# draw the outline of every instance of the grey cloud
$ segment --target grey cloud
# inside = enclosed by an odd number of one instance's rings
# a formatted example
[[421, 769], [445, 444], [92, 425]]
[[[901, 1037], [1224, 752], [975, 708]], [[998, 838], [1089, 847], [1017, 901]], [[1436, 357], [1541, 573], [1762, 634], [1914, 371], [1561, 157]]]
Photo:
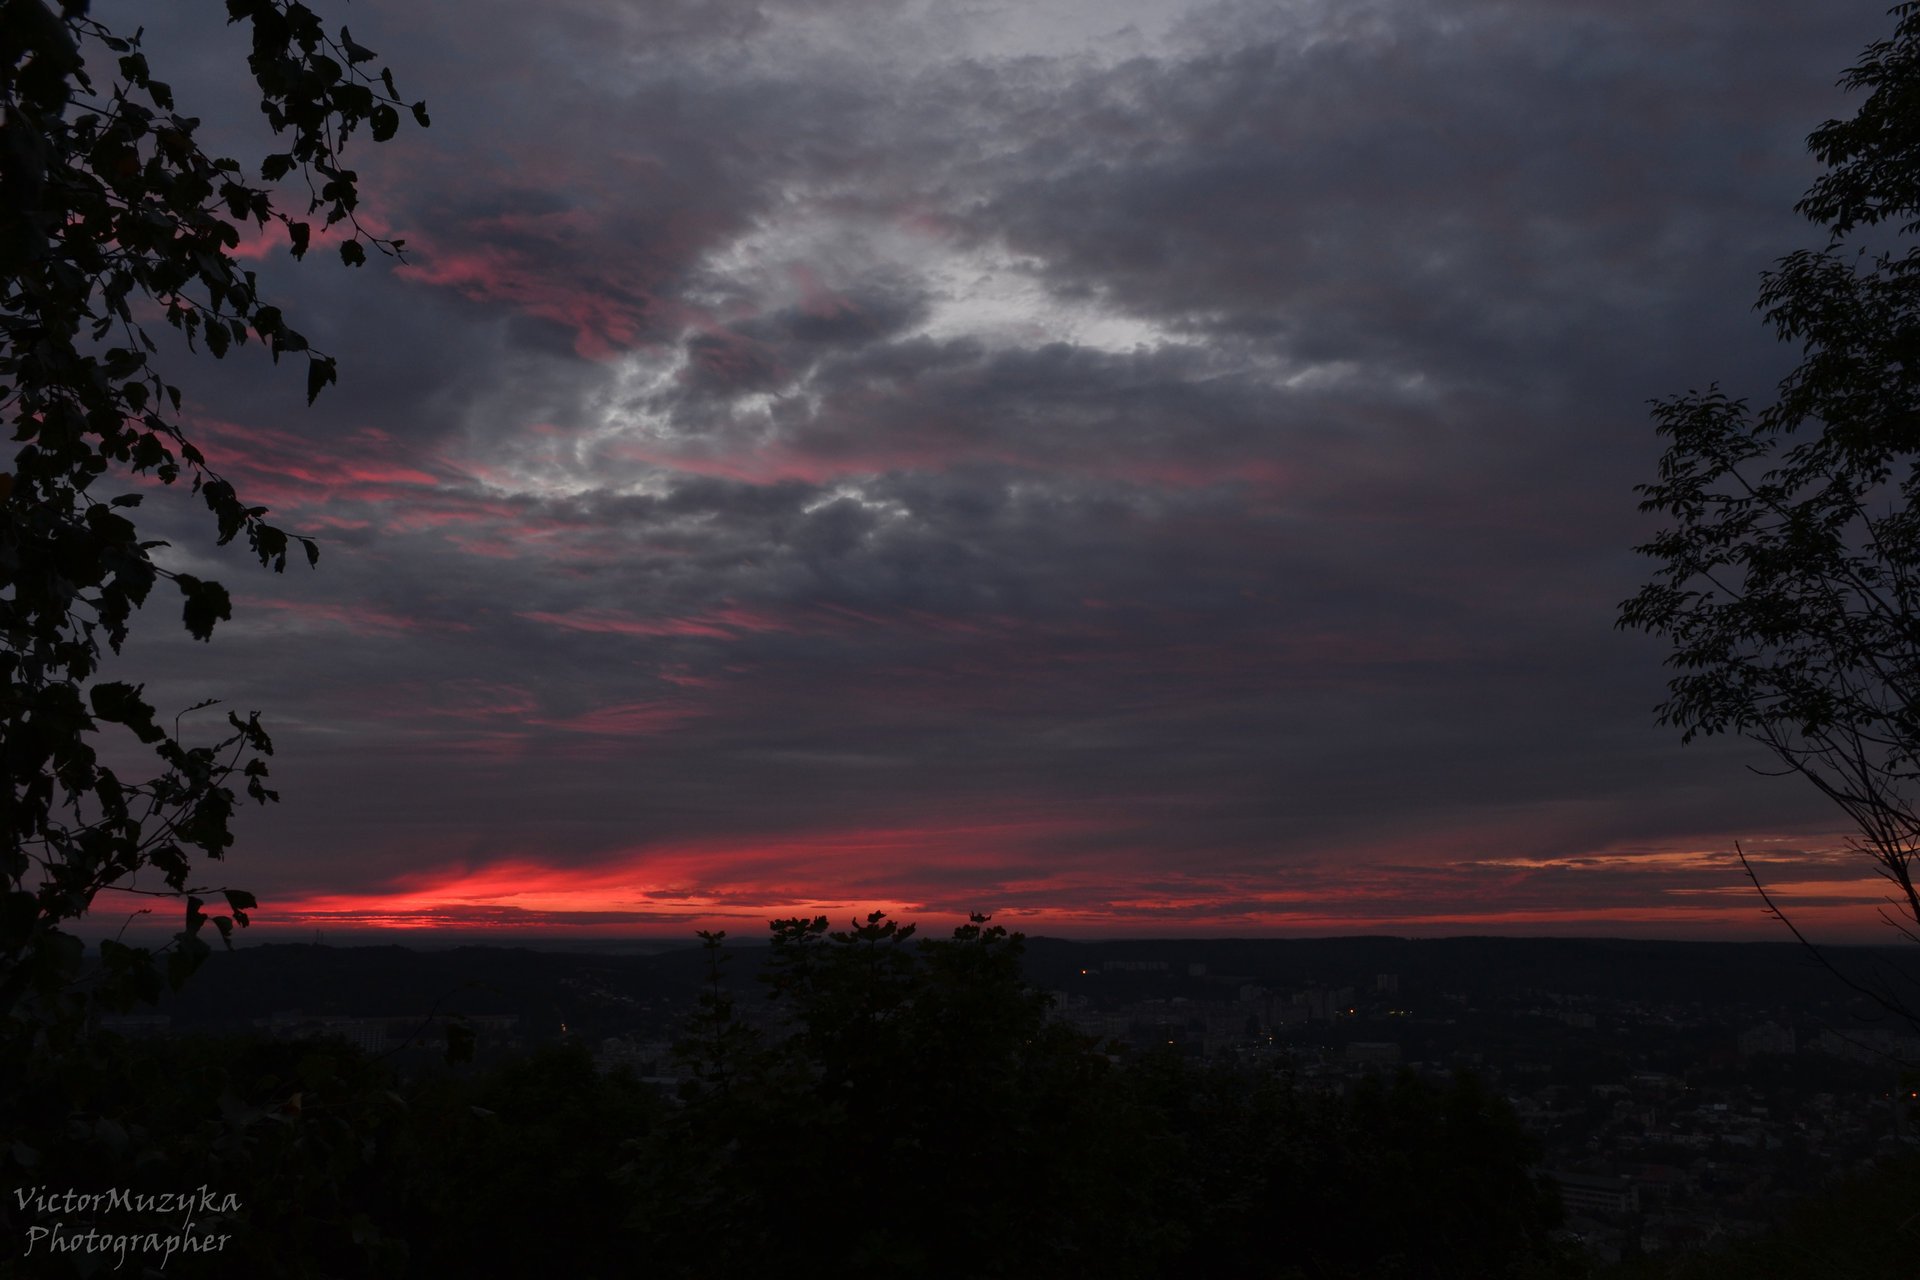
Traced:
[[[421, 247], [411, 271], [265, 272], [343, 362], [343, 385], [303, 418], [268, 371], [231, 361], [201, 384], [228, 419], [285, 430], [327, 459], [368, 426], [431, 482], [347, 483], [295, 515], [333, 521], [322, 573], [266, 584], [234, 569], [242, 619], [210, 649], [158, 634], [133, 656], [176, 701], [215, 687], [281, 718], [287, 816], [258, 827], [260, 843], [326, 859], [323, 873], [273, 861], [274, 877], [377, 885], [413, 847], [445, 862], [532, 856], [565, 866], [629, 848], [804, 834], [1006, 807], [1082, 820], [997, 869], [930, 868], [923, 884], [956, 888], [1119, 856], [1209, 886], [1390, 871], [1422, 856], [1542, 855], [1719, 835], [1748, 825], [1819, 831], [1817, 804], [1743, 771], [1730, 743], [1681, 752], [1648, 719], [1662, 682], [1657, 650], [1610, 627], [1639, 573], [1632, 488], [1656, 455], [1642, 401], [1717, 374], [1764, 383], [1780, 359], [1749, 314], [1754, 272], [1802, 235], [1787, 208], [1808, 175], [1797, 138], [1838, 104], [1826, 86], [1879, 19], [1792, 6], [1485, 4], [1217, 6], [1130, 57], [932, 58], [924, 34], [879, 30], [870, 66], [839, 51], [876, 18], [869, 7], [803, 6], [819, 37], [782, 60], [792, 7], [664, 5], [405, 10], [383, 52], [428, 83], [437, 126], [376, 163], [377, 202]], [[968, 322], [966, 288], [939, 263], [997, 253], [1044, 304], [1136, 322], [1139, 344]]]

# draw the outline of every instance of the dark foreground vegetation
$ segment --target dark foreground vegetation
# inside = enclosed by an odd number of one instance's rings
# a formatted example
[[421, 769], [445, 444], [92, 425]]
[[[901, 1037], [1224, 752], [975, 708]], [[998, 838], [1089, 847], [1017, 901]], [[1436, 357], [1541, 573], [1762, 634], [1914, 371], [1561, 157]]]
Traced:
[[1762, 1236], [1741, 1241], [1713, 1253], [1631, 1261], [1603, 1273], [1604, 1280], [1805, 1280], [1816, 1277], [1838, 1280], [1899, 1280], [1920, 1274], [1920, 1159], [1910, 1155], [1833, 1182]]
[[[406, 1077], [342, 1043], [199, 1038], [128, 1041], [96, 1032], [60, 1051], [9, 1056], [4, 1157], [10, 1192], [0, 1208], [6, 1255], [21, 1275], [108, 1274], [116, 1252], [50, 1254], [54, 1223], [67, 1243], [87, 1232], [177, 1234], [188, 1214], [22, 1201], [14, 1194], [211, 1192], [198, 1200], [191, 1234], [229, 1236], [217, 1253], [175, 1253], [165, 1275], [805, 1275], [884, 1266], [912, 1275], [1513, 1277], [1566, 1274], [1555, 1200], [1530, 1171], [1530, 1146], [1505, 1103], [1465, 1075], [1438, 1086], [1409, 1075], [1376, 1080], [1345, 1097], [1149, 1054], [1117, 1058], [1046, 1016], [1046, 1000], [1020, 977], [1020, 940], [979, 920], [934, 943], [881, 919], [831, 935], [822, 920], [778, 924], [765, 982], [787, 1017], [778, 1032], [750, 1030], [716, 979], [678, 1050], [688, 1079], [674, 1092], [593, 1065], [583, 1048], [553, 1047], [481, 1072], [458, 1068]], [[162, 1261], [135, 1248], [117, 1275]]]
[[[482, 1069], [469, 1062], [405, 1073], [342, 1042], [199, 1036], [142, 1040], [50, 1027], [8, 1044], [0, 1159], [9, 1183], [0, 1205], [1, 1275], [416, 1276], [815, 1275], [878, 1267], [925, 1276], [1583, 1277], [1595, 1274], [1557, 1233], [1560, 1205], [1535, 1168], [1538, 1153], [1507, 1104], [1467, 1074], [1439, 1083], [1408, 1073], [1378, 1076], [1336, 1093], [1263, 1069], [1250, 1071], [1101, 1045], [1048, 1016], [1047, 999], [1021, 976], [1021, 939], [979, 919], [934, 942], [880, 918], [834, 933], [821, 920], [779, 922], [754, 995], [735, 996], [718, 938], [707, 939], [711, 981], [679, 1044], [677, 1088], [597, 1069], [583, 1045], [559, 1044]], [[1920, 1223], [1920, 1167], [1898, 1166], [1833, 1190], [1773, 1236], [1720, 1255], [1607, 1271], [1619, 1280], [1723, 1280], [1736, 1276], [1908, 1276]], [[188, 1192], [169, 1209], [55, 1199]], [[182, 1234], [219, 1251], [165, 1254], [164, 1238]], [[741, 1017], [746, 1000], [771, 1000], [779, 1018]], [[139, 1233], [125, 1255], [104, 1241]]]
[[754, 986], [726, 981], [734, 956], [708, 937], [706, 990], [677, 1047], [678, 1087], [597, 1068], [584, 1044], [558, 1044], [481, 1069], [451, 1039], [441, 1069], [409, 1072], [339, 1041], [205, 1035], [132, 1040], [72, 1023], [11, 1022], [0, 1081], [0, 1275], [227, 1276], [735, 1276], [890, 1268], [918, 1276], [1222, 1276], [1647, 1280], [1912, 1276], [1920, 1238], [1920, 1160], [1888, 1165], [1831, 1186], [1766, 1237], [1705, 1254], [1594, 1269], [1559, 1229], [1561, 1210], [1511, 1106], [1468, 1074], [1439, 1081], [1405, 1072], [1327, 1089], [1267, 1067], [1229, 1067], [1098, 1043], [1048, 1015], [1048, 998], [1021, 977], [1021, 939], [977, 919], [940, 941], [878, 918], [833, 934], [822, 920], [779, 922]]

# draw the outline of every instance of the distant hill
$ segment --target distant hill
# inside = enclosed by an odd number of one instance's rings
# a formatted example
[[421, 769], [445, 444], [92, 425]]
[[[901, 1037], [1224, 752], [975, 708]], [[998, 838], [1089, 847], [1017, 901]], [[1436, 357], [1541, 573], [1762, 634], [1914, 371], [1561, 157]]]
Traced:
[[[1319, 939], [1211, 939], [1084, 942], [1035, 937], [1027, 941], [1027, 976], [1037, 986], [1091, 997], [1229, 999], [1241, 983], [1281, 990], [1317, 987], [1373, 992], [1378, 974], [1394, 974], [1401, 998], [1429, 1004], [1444, 994], [1487, 1000], [1541, 993], [1716, 1007], [1737, 1004], [1838, 1009], [1850, 998], [1842, 985], [1795, 944], [1496, 937], [1429, 939], [1348, 937]], [[169, 995], [159, 1008], [181, 1027], [235, 1027], [278, 1013], [383, 1017], [439, 1013], [516, 1014], [533, 1035], [556, 1034], [563, 1023], [578, 1035], [641, 1021], [669, 1023], [688, 1007], [705, 980], [708, 960], [697, 947], [640, 955], [472, 946], [443, 950], [267, 944], [216, 953], [182, 992]], [[1828, 954], [1850, 971], [1920, 973], [1920, 948], [1833, 948]], [[751, 978], [766, 947], [728, 948], [728, 982], [748, 1000], [756, 989]]]

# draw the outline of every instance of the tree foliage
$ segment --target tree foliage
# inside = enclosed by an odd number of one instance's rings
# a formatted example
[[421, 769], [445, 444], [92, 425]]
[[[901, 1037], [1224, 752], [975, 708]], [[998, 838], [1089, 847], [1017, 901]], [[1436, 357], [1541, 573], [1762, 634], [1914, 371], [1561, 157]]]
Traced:
[[1757, 741], [1841, 808], [1859, 832], [1855, 843], [1892, 887], [1890, 922], [1920, 938], [1920, 893], [1913, 878], [1920, 833], [1920, 507], [1920, 178], [1920, 5], [1897, 5], [1893, 35], [1870, 46], [1840, 83], [1867, 95], [1853, 118], [1824, 123], [1808, 141], [1824, 172], [1795, 209], [1827, 232], [1825, 245], [1789, 254], [1763, 277], [1758, 305], [1781, 341], [1798, 345], [1802, 358], [1758, 411], [1714, 386], [1656, 403], [1653, 416], [1667, 444], [1656, 482], [1641, 487], [1643, 509], [1676, 521], [1639, 550], [1661, 563], [1656, 578], [1622, 606], [1620, 623], [1670, 640], [1672, 677], [1658, 716], [1689, 740], [1698, 734], [1737, 733]]
[[[406, 1073], [341, 1041], [189, 1036], [124, 1040], [102, 1033], [112, 1052], [59, 1061], [32, 1058], [6, 1081], [8, 1126], [0, 1142], [0, 1160], [13, 1153], [8, 1195], [0, 1199], [0, 1275], [56, 1278], [106, 1275], [336, 1277], [625, 1275], [647, 1251], [647, 1239], [624, 1221], [627, 1192], [617, 1173], [669, 1104], [630, 1075], [601, 1072], [578, 1046], [552, 1046], [482, 1068]], [[74, 1213], [40, 1213], [11, 1189], [166, 1193], [201, 1187], [238, 1198], [238, 1212], [196, 1215], [194, 1233], [229, 1237], [217, 1252], [194, 1254], [133, 1250], [117, 1271], [113, 1254], [55, 1253], [28, 1233], [61, 1221], [68, 1233], [177, 1232], [182, 1219], [100, 1208]]]
[[832, 1240], [848, 1265], [891, 1265], [925, 1275], [1132, 1274], [1128, 1253], [1150, 1258], [1155, 1221], [1141, 1193], [1139, 1153], [1126, 1150], [1132, 1128], [1123, 1095], [1107, 1087], [1110, 1064], [1085, 1039], [1047, 1018], [1048, 998], [1024, 982], [1021, 938], [977, 915], [948, 939], [930, 940], [876, 912], [845, 930], [830, 930], [824, 917], [775, 920], [762, 979], [775, 1017], [771, 1030], [755, 1030], [718, 983], [719, 935], [706, 938], [716, 980], [679, 1049], [690, 1079], [681, 1108], [634, 1160], [636, 1218], [650, 1234], [650, 1256], [665, 1269], [756, 1275], [802, 1240]]
[[[224, 890], [225, 913], [208, 913], [194, 862], [225, 855], [237, 790], [264, 804], [270, 742], [256, 716], [226, 715], [223, 737], [194, 742], [178, 718], [166, 721], [135, 684], [101, 679], [103, 658], [122, 649], [133, 617], [163, 581], [177, 594], [186, 631], [204, 641], [232, 609], [222, 585], [167, 566], [133, 518], [155, 485], [188, 487], [208, 507], [218, 544], [243, 543], [260, 564], [281, 572], [293, 551], [315, 564], [318, 545], [273, 525], [215, 470], [188, 436], [184, 394], [165, 369], [153, 329], [163, 319], [189, 348], [219, 358], [251, 342], [304, 366], [308, 403], [337, 377], [333, 358], [313, 348], [262, 293], [237, 253], [246, 234], [282, 233], [296, 259], [312, 248], [315, 224], [340, 228], [340, 259], [359, 266], [369, 248], [397, 255], [402, 243], [373, 235], [358, 222], [358, 175], [345, 164], [350, 139], [394, 137], [404, 109], [425, 126], [424, 103], [403, 104], [389, 71], [370, 72], [375, 55], [296, 0], [227, 0], [228, 19], [251, 29], [249, 67], [277, 147], [251, 169], [202, 149], [200, 119], [184, 114], [133, 32], [113, 31], [89, 16], [87, 0], [0, 0], [0, 410], [17, 448], [0, 481], [0, 850], [0, 1015], [71, 992], [82, 946], [60, 926], [86, 913], [106, 886], [187, 899], [170, 976], [179, 980], [207, 949], [199, 934], [210, 921], [223, 938], [247, 922], [252, 896]], [[103, 762], [98, 746], [106, 726], [118, 726], [151, 753], [153, 774], [130, 778]], [[150, 991], [156, 980], [141, 954], [109, 946], [105, 968], [122, 1000]], [[298, 189], [291, 213], [275, 202], [280, 183]]]
[[[598, 1066], [578, 1041], [454, 1068], [366, 1055], [345, 1042], [185, 1035], [128, 1041], [102, 1030], [96, 1055], [30, 1055], [0, 1081], [0, 1161], [17, 1187], [99, 1189], [102, 1169], [132, 1190], [237, 1192], [242, 1205], [203, 1228], [233, 1235], [222, 1254], [171, 1259], [165, 1275], [384, 1276], [524, 1275], [811, 1276], [876, 1269], [928, 1277], [1276, 1277], [1282, 1280], [1493, 1280], [1585, 1275], [1554, 1242], [1555, 1196], [1530, 1169], [1540, 1153], [1504, 1101], [1467, 1077], [1389, 1076], [1303, 1083], [1267, 1064], [1207, 1064], [1097, 1044], [1051, 1017], [1047, 997], [1023, 978], [1021, 938], [978, 919], [937, 940], [877, 915], [837, 931], [818, 918], [780, 921], [759, 955], [727, 950], [708, 936], [709, 983], [681, 1043], [678, 1091]], [[0, 1198], [0, 1274], [88, 1275], [86, 1255], [24, 1259], [28, 1229], [54, 1216], [10, 1195]], [[152, 1221], [109, 1209], [70, 1216], [69, 1230], [151, 1228]]]
[[1050, 1018], [1050, 998], [1024, 980], [1021, 938], [977, 916], [939, 941], [876, 914], [835, 931], [824, 918], [776, 920], [762, 977], [774, 1018], [748, 1020], [733, 1001], [718, 935], [707, 935], [710, 986], [680, 1048], [687, 1077], [680, 1106], [633, 1148], [633, 1217], [651, 1263], [671, 1273], [754, 1276], [776, 1267], [804, 1275], [875, 1266], [924, 1276], [1101, 1276], [1458, 1277], [1462, 1280], [1567, 1274], [1553, 1236], [1558, 1200], [1529, 1170], [1538, 1153], [1507, 1105], [1464, 1076], [1444, 1086], [1409, 1075], [1363, 1082], [1348, 1095], [1305, 1087], [1267, 1069], [1201, 1068], [1174, 1056], [1128, 1056]]

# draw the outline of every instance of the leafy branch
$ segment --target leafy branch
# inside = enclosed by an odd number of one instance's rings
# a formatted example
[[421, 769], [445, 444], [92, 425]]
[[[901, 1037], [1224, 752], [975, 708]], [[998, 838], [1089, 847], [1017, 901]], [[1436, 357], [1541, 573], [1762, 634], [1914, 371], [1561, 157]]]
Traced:
[[[279, 148], [258, 163], [256, 181], [238, 161], [202, 149], [199, 118], [183, 114], [142, 48], [142, 32], [116, 32], [89, 15], [86, 0], [11, 0], [0, 16], [0, 370], [0, 410], [17, 450], [0, 479], [0, 864], [0, 1017], [34, 994], [44, 1005], [75, 986], [78, 945], [61, 931], [107, 889], [187, 898], [186, 916], [168, 965], [178, 981], [206, 950], [199, 933], [209, 920], [225, 942], [254, 904], [244, 890], [223, 890], [232, 913], [209, 916], [191, 883], [195, 857], [224, 857], [238, 785], [257, 804], [277, 798], [265, 784], [271, 743], [256, 716], [228, 715], [228, 736], [197, 747], [162, 729], [140, 686], [97, 678], [160, 580], [173, 584], [187, 633], [204, 641], [233, 611], [224, 586], [153, 560], [166, 543], [142, 537], [133, 520], [144, 494], [96, 495], [104, 477], [186, 484], [211, 513], [217, 545], [242, 542], [261, 565], [282, 573], [294, 548], [316, 566], [319, 544], [268, 522], [268, 508], [249, 504], [188, 437], [181, 390], [159, 364], [160, 345], [147, 327], [158, 318], [217, 360], [256, 340], [271, 359], [302, 358], [308, 404], [338, 378], [335, 357], [316, 349], [262, 293], [238, 255], [245, 230], [282, 232], [295, 259], [312, 247], [312, 221], [343, 229], [339, 252], [346, 266], [364, 265], [368, 248], [398, 259], [405, 242], [373, 233], [359, 217], [358, 175], [344, 163], [348, 144], [362, 131], [377, 143], [397, 135], [404, 110], [425, 127], [425, 103], [402, 101], [391, 73], [344, 28], [329, 36], [316, 12], [293, 0], [228, 0], [228, 20], [250, 25], [249, 69]], [[106, 725], [119, 725], [153, 753], [161, 771], [129, 783], [101, 762], [92, 742]], [[276, 205], [276, 186], [290, 178], [303, 187], [291, 213]], [[138, 887], [139, 871], [157, 868], [165, 889]]]

